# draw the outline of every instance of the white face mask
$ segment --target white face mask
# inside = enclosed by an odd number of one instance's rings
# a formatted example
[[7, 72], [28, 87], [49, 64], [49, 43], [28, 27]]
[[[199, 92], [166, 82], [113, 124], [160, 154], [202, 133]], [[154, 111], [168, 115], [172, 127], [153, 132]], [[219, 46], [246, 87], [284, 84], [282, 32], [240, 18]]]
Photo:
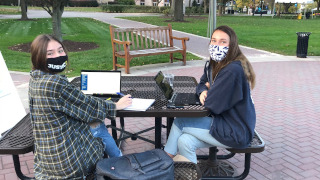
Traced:
[[223, 60], [226, 56], [229, 48], [224, 46], [213, 45], [209, 45], [209, 51], [211, 59], [217, 62], [219, 62]]

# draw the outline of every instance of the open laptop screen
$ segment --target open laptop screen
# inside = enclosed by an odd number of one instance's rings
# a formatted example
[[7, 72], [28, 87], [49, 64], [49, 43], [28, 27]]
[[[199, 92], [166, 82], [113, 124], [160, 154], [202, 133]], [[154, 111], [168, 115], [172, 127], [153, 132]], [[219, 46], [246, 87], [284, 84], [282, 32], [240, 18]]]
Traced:
[[121, 91], [121, 71], [109, 71], [89, 70], [82, 70], [81, 73], [81, 90], [84, 94], [99, 95], [117, 95], [116, 93]]
[[162, 72], [160, 70], [157, 75], [156, 75], [154, 79], [155, 79], [156, 82], [159, 87], [163, 92], [165, 96], [168, 100], [170, 100], [173, 94], [173, 90], [169, 83], [166, 81], [164, 81], [164, 76]]

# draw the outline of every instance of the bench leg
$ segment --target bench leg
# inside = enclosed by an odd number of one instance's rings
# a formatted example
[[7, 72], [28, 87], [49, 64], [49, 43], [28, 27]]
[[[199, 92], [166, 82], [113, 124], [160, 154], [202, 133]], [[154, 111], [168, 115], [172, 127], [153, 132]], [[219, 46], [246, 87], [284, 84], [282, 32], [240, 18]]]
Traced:
[[128, 74], [130, 73], [130, 69], [129, 71], [130, 65], [130, 60], [132, 59], [126, 58], [125, 59], [125, 73]]
[[217, 153], [218, 151], [217, 147], [210, 147], [209, 150], [209, 156], [207, 160], [200, 160], [198, 164], [202, 173], [202, 179], [212, 179], [224, 177], [232, 177], [235, 175], [235, 171], [233, 166], [232, 165], [225, 161], [218, 160], [218, 157]]
[[250, 167], [251, 157], [251, 153], [245, 153], [245, 161], [244, 165], [245, 165], [243, 173], [238, 176], [233, 176], [235, 177], [229, 176], [218, 176], [204, 177], [200, 179], [202, 180], [218, 180], [216, 179], [223, 180], [242, 180], [246, 178], [249, 173]]
[[173, 63], [173, 53], [170, 53], [170, 63]]
[[182, 52], [183, 59], [182, 57], [183, 61], [183, 64], [185, 67], [186, 63], [186, 52], [184, 52], [183, 54]]
[[113, 57], [113, 69], [116, 70], [117, 70], [117, 65], [116, 67], [117, 62], [117, 58], [114, 54]]
[[16, 173], [16, 175], [22, 180], [26, 180], [33, 179], [35, 178], [31, 178], [24, 175], [21, 171], [21, 167], [19, 157], [18, 155], [12, 155], [15, 169]]

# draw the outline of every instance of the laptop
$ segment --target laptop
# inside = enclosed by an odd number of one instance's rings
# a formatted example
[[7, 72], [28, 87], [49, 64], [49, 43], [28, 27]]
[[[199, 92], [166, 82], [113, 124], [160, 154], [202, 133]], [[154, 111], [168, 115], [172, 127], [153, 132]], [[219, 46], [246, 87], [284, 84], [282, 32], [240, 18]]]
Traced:
[[195, 93], [175, 93], [173, 89], [168, 82], [164, 80], [164, 76], [162, 72], [160, 70], [157, 75], [156, 75], [154, 79], [155, 79], [156, 83], [164, 94], [164, 95], [169, 102], [167, 106], [167, 107], [172, 108], [181, 108], [185, 106], [194, 105], [201, 105], [198, 95]]
[[121, 92], [121, 71], [114, 71], [94, 70], [81, 70], [81, 91], [85, 94], [92, 95], [97, 97], [119, 99], [120, 97], [117, 93], [117, 92]]

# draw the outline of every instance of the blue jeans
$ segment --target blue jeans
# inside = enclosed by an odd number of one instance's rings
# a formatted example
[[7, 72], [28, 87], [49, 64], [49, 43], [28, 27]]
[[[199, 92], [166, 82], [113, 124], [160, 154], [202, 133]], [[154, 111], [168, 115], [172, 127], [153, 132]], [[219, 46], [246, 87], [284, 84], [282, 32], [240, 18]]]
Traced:
[[228, 146], [226, 146], [217, 141], [209, 132], [211, 125], [212, 121], [212, 117], [202, 117], [188, 118], [185, 117], [181, 118], [176, 118], [171, 128], [167, 143], [164, 149], [167, 153], [174, 155], [176, 155], [179, 150], [180, 155], [184, 156], [192, 162], [197, 164], [196, 150], [200, 148], [208, 148], [214, 146], [228, 148]]
[[99, 125], [94, 128], [90, 127], [90, 129], [94, 137], [98, 137], [101, 138], [105, 147], [105, 152], [110, 158], [113, 157], [118, 157], [122, 156], [122, 152], [120, 150], [117, 146], [114, 140], [110, 134], [109, 133], [104, 123], [100, 123]]

